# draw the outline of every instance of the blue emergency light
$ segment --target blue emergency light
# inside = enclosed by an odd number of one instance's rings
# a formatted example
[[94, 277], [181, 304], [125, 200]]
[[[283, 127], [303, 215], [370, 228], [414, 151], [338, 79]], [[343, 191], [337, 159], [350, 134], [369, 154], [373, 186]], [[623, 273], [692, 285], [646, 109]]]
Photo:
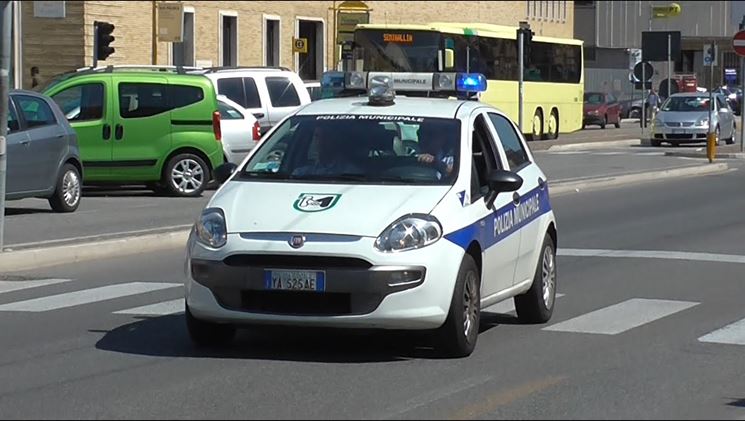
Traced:
[[486, 91], [487, 87], [487, 81], [484, 75], [477, 73], [458, 73], [456, 79], [456, 90], [460, 92], [482, 92]]

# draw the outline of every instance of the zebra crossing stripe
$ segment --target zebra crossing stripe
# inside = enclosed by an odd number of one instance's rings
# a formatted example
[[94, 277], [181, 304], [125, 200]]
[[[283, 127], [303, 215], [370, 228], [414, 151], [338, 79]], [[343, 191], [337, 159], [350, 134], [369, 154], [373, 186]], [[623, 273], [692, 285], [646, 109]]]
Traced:
[[70, 279], [43, 279], [39, 280], [19, 281], [0, 281], [0, 294], [15, 291], [56, 284], [73, 281]]
[[[486, 312], [502, 314], [507, 314], [515, 312], [514, 299], [508, 299], [481, 310], [482, 312]], [[563, 297], [565, 294], [560, 293], [556, 293], [556, 299]]]
[[715, 331], [703, 336], [698, 339], [700, 342], [713, 343], [739, 345], [745, 345], [745, 319], [740, 320], [740, 321], [733, 323]]
[[16, 302], [0, 305], [0, 311], [37, 312], [41, 312], [71, 307], [129, 296], [160, 290], [182, 286], [184, 284], [178, 283], [133, 282], [130, 283], [118, 284], [72, 292]]
[[158, 303], [114, 312], [114, 314], [122, 314], [148, 316], [163, 316], [185, 312], [185, 302], [183, 298], [177, 299]]
[[668, 316], [699, 304], [694, 302], [635, 298], [582, 315], [547, 327], [542, 330], [550, 331], [584, 333], [612, 335], [618, 334]]

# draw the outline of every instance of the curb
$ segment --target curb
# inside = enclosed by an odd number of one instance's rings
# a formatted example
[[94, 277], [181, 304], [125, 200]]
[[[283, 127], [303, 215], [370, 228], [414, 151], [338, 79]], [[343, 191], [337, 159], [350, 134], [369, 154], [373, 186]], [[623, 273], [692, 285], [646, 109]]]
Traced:
[[115, 256], [127, 256], [172, 248], [185, 247], [191, 229], [186, 230], [126, 237], [112, 240], [60, 246], [46, 247], [5, 252], [0, 254], [0, 273], [30, 270], [61, 264], [67, 264]]
[[[706, 153], [691, 152], [667, 151], [669, 152], [665, 152], [665, 156], [695, 158], [708, 159]], [[717, 153], [714, 159], [745, 159], [745, 153], [738, 152], [736, 153]]]
[[668, 178], [719, 173], [726, 171], [730, 168], [727, 163], [720, 163], [718, 164], [710, 164], [687, 167], [637, 173], [572, 181], [549, 183], [550, 191], [552, 194], [559, 195], [582, 190], [589, 190], [625, 184], [635, 182], [648, 182]]
[[640, 145], [642, 140], [638, 139], [629, 139], [609, 141], [599, 141], [578, 143], [559, 145], [553, 145], [546, 150], [550, 151], [572, 150], [583, 149], [588, 149], [610, 148], [622, 146], [627, 146]]

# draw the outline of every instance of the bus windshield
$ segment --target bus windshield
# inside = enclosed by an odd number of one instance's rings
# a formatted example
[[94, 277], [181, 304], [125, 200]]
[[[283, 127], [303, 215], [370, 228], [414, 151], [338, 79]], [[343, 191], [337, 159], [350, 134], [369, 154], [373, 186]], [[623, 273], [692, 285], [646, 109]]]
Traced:
[[355, 33], [356, 57], [363, 59], [362, 71], [399, 72], [438, 72], [438, 65], [437, 60], [441, 37], [438, 32], [422, 31], [382, 30], [357, 30]]

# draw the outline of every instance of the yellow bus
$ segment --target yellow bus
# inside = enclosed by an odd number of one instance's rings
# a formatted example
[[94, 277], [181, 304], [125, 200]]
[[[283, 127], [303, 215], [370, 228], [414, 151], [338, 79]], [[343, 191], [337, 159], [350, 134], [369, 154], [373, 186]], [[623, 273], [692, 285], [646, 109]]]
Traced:
[[[516, 27], [484, 24], [432, 23], [421, 25], [386, 24], [365, 24], [356, 26], [352, 55], [353, 70], [368, 72], [392, 72], [415, 73], [448, 72], [482, 73], [488, 80], [487, 91], [481, 94], [480, 100], [501, 109], [517, 123], [518, 119], [518, 53]], [[522, 130], [529, 139], [555, 139], [562, 133], [572, 132], [582, 128], [584, 79], [582, 40], [533, 36], [531, 46], [526, 55], [524, 79], [523, 124]]]

